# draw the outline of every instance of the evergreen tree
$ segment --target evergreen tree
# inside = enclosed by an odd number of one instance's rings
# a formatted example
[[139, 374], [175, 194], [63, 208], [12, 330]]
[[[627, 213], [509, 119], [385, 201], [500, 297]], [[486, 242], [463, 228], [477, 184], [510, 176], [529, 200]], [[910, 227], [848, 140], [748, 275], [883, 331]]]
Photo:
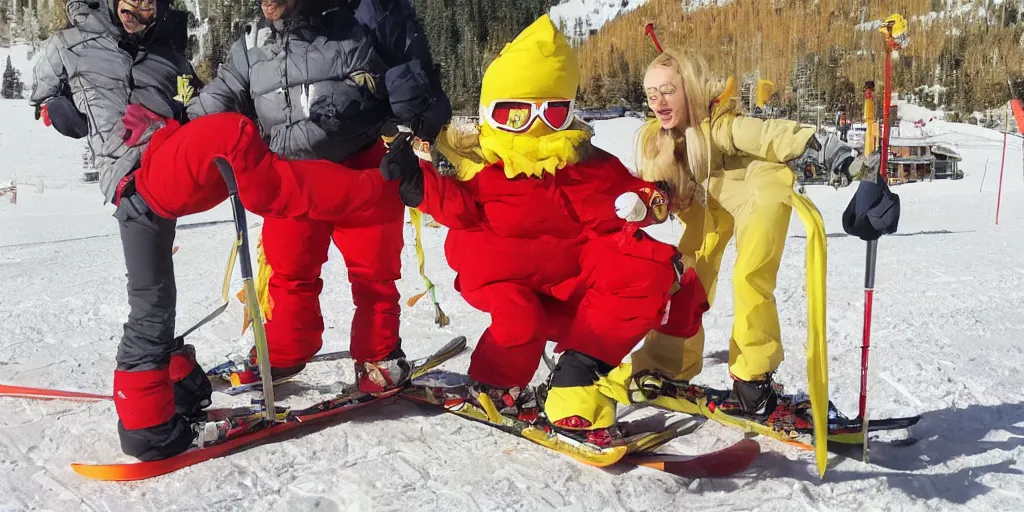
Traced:
[[7, 99], [22, 99], [24, 86], [20, 78], [20, 72], [13, 67], [10, 56], [7, 57], [2, 77], [2, 87], [0, 87], [0, 97]]

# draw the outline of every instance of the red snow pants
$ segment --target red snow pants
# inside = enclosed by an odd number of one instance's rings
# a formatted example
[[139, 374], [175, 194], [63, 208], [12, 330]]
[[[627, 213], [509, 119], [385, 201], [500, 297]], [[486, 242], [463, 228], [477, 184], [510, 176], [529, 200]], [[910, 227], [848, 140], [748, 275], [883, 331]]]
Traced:
[[547, 339], [557, 342], [556, 351], [575, 350], [616, 366], [650, 330], [661, 325], [675, 273], [671, 263], [631, 255], [622, 252], [610, 236], [588, 240], [579, 251], [565, 251], [560, 257], [579, 257], [580, 275], [558, 282], [496, 281], [471, 290], [459, 290], [469, 304], [491, 315], [491, 324], [483, 333], [472, 355], [469, 374], [473, 379], [493, 386], [506, 387], [527, 385], [536, 373]]
[[[136, 208], [134, 215], [148, 222], [120, 221], [129, 277], [128, 293], [131, 310], [118, 351], [118, 365], [114, 381], [115, 407], [126, 428], [133, 430], [151, 428], [168, 421], [175, 411], [171, 369], [167, 362], [176, 348], [173, 338], [176, 295], [170, 252], [176, 218], [209, 210], [227, 199], [227, 188], [212, 159], [223, 156], [233, 167], [241, 201], [246, 209], [265, 218], [292, 218], [323, 222], [355, 221], [369, 218], [376, 205], [398, 200], [397, 190], [387, 190], [378, 168], [380, 152], [368, 151], [351, 159], [352, 168], [321, 160], [288, 161], [268, 150], [254, 122], [240, 114], [222, 113], [199, 117], [184, 126], [170, 119], [165, 127], [154, 133], [132, 178], [121, 182], [116, 200], [120, 211]], [[139, 210], [126, 187], [133, 181], [137, 194], [157, 218]], [[351, 245], [374, 244], [373, 236], [356, 234]], [[360, 247], [356, 254], [364, 264], [371, 250]], [[397, 325], [397, 295], [395, 291], [394, 318]], [[400, 222], [392, 231], [402, 232]], [[385, 282], [392, 274], [379, 278]]]
[[[383, 195], [378, 203], [362, 211], [351, 213], [344, 221], [332, 222], [266, 218], [263, 229], [263, 242], [267, 263], [271, 268], [269, 291], [272, 307], [266, 326], [271, 367], [284, 368], [305, 363], [321, 349], [324, 326], [319, 297], [323, 287], [321, 268], [328, 259], [328, 251], [332, 240], [343, 256], [347, 269], [355, 309], [351, 327], [350, 352], [357, 362], [382, 360], [399, 346], [400, 296], [395, 283], [401, 276], [401, 253], [403, 246], [404, 207], [398, 193], [398, 181], [385, 183]], [[353, 167], [373, 167], [379, 164], [385, 150], [381, 143], [371, 151], [366, 151], [346, 163]]]
[[377, 169], [380, 160], [362, 169], [351, 169], [325, 160], [286, 160], [270, 151], [260, 137], [258, 128], [250, 118], [234, 113], [218, 113], [197, 118], [184, 126], [170, 119], [167, 125], [153, 134], [135, 176], [137, 190], [156, 214], [169, 220], [208, 210], [227, 199], [226, 186], [212, 159], [222, 157], [232, 164], [241, 200], [246, 209], [262, 217], [301, 218], [330, 221], [345, 220], [354, 212], [365, 212], [380, 200], [385, 182]]

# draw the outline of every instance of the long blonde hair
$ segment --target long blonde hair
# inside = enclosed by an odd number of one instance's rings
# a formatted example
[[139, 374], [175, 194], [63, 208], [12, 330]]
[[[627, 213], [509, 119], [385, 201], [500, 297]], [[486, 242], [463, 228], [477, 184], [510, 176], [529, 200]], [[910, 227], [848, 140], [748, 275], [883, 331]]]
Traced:
[[649, 64], [647, 71], [659, 67], [670, 68], [680, 77], [686, 100], [687, 117], [685, 125], [681, 124], [670, 130], [663, 129], [656, 118], [646, 122], [640, 131], [636, 151], [636, 165], [641, 178], [653, 182], [661, 181], [668, 184], [680, 211], [685, 211], [697, 202], [706, 207], [706, 184], [709, 177], [711, 153], [709, 145], [710, 133], [701, 133], [701, 124], [710, 118], [711, 102], [723, 92], [725, 83], [714, 79], [707, 61], [692, 53], [667, 48]]

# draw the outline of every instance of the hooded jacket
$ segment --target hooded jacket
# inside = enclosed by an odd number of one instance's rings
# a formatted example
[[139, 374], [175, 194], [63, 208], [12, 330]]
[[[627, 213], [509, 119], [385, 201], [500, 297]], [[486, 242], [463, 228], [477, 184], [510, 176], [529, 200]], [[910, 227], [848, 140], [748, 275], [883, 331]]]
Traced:
[[122, 117], [128, 104], [139, 104], [164, 117], [180, 117], [181, 105], [173, 99], [177, 89], [177, 76], [184, 75], [196, 76], [184, 53], [187, 36], [187, 15], [183, 12], [170, 9], [168, 0], [158, 0], [155, 20], [143, 33], [132, 35], [125, 32], [109, 3], [105, 1], [70, 0], [65, 7], [72, 27], [54, 34], [46, 43], [33, 69], [34, 84], [29, 103], [38, 106], [57, 96], [70, 96], [75, 106], [88, 122], [88, 143], [100, 176], [99, 184], [106, 201], [112, 201], [118, 182], [137, 167], [145, 145], [127, 148], [122, 139], [124, 131]]
[[333, 9], [326, 12], [299, 13], [273, 22], [263, 19], [246, 25], [242, 38], [233, 45], [216, 78], [188, 103], [187, 112], [190, 118], [225, 111], [243, 112], [255, 118], [269, 147], [274, 152], [289, 159], [323, 159], [338, 163], [379, 139], [381, 129], [390, 114], [383, 78], [389, 68], [376, 50], [370, 32], [346, 9]]

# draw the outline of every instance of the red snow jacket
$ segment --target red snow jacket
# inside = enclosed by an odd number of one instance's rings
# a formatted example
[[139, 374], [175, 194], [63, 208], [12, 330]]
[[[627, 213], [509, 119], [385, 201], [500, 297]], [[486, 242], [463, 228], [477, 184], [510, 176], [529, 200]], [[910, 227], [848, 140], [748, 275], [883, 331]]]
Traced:
[[516, 281], [555, 297], [565, 299], [570, 290], [560, 293], [554, 286], [580, 274], [579, 256], [583, 245], [590, 239], [606, 237], [625, 253], [658, 261], [670, 262], [677, 252], [674, 246], [658, 242], [616, 216], [614, 204], [617, 196], [628, 191], [642, 193], [654, 185], [633, 176], [614, 156], [596, 149], [588, 160], [567, 166], [541, 178], [522, 176], [508, 179], [500, 162], [489, 166], [467, 181], [442, 176], [427, 162], [422, 163], [424, 178], [424, 197], [419, 209], [450, 228], [445, 247], [448, 263], [458, 274], [455, 287], [461, 291], [473, 290], [494, 282]]

